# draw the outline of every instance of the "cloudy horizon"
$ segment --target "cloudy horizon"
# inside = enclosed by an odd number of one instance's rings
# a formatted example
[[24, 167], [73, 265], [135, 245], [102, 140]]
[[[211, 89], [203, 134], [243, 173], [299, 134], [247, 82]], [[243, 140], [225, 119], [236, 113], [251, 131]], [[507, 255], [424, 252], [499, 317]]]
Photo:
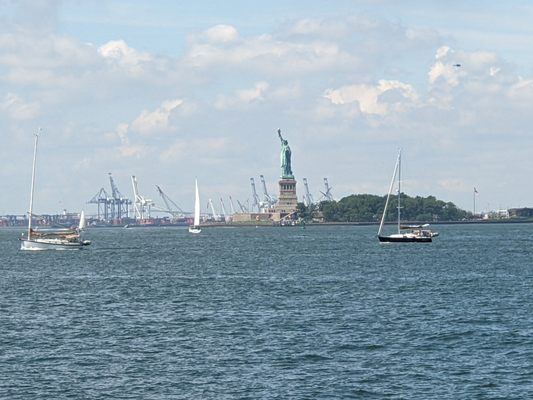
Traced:
[[24, 214], [28, 208], [34, 133], [41, 127], [34, 208], [37, 213], [96, 212], [96, 206], [85, 204], [103, 187], [110, 192], [107, 173], [111, 172], [122, 194], [132, 198], [131, 175], [136, 175], [141, 193], [161, 204], [155, 186], [159, 185], [184, 210], [192, 210], [194, 179], [198, 178], [202, 200], [237, 199], [244, 203], [251, 197], [249, 179], [264, 175], [270, 192], [275, 194], [280, 173], [278, 127], [291, 146], [299, 200], [303, 199], [303, 178], [307, 178], [314, 198], [318, 199], [326, 176], [336, 199], [357, 193], [386, 194], [398, 147], [403, 152], [403, 191], [411, 196], [433, 196], [471, 211], [474, 186], [478, 190], [477, 211], [533, 206], [533, 189], [526, 184], [533, 162], [528, 150], [532, 143], [533, 57], [529, 52], [533, 7], [521, 0], [507, 4], [452, 1], [439, 6], [420, 1], [293, 1], [258, 5], [234, 0], [215, 6], [205, 1], [188, 4], [169, 2], [114, 1], [87, 3], [66, 0], [0, 1], [0, 108], [1, 154], [0, 181], [5, 189], [0, 201], [0, 214]]

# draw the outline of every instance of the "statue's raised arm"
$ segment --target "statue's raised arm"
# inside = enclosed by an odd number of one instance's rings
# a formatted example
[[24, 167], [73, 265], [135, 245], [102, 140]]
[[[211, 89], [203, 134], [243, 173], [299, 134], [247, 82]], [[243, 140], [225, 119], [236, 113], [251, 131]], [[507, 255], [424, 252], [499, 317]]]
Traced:
[[278, 129], [278, 135], [282, 143], [283, 143], [283, 139], [284, 140], [281, 134], [281, 129]]

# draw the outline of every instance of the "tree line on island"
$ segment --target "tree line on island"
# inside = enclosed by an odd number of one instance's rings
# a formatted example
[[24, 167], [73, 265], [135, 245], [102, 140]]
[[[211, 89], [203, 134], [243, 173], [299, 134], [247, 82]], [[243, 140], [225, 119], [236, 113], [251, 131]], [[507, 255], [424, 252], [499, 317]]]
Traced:
[[[387, 196], [382, 196], [367, 194], [355, 194], [343, 198], [338, 201], [325, 201], [307, 206], [303, 203], [298, 203], [298, 216], [305, 221], [319, 220], [326, 222], [380, 222]], [[452, 221], [459, 221], [472, 218], [472, 213], [459, 209], [453, 202], [446, 202], [437, 199], [433, 196], [423, 197], [412, 197], [401, 193], [402, 221], [423, 222]], [[396, 196], [391, 196], [386, 218], [386, 221], [396, 221], [397, 215]]]

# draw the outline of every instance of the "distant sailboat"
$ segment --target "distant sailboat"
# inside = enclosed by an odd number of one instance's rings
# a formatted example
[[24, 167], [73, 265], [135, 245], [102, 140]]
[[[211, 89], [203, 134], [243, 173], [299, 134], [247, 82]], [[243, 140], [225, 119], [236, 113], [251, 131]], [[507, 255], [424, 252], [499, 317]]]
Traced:
[[194, 218], [193, 225], [189, 226], [189, 232], [195, 234], [197, 234], [201, 232], [200, 223], [200, 203], [198, 185], [197, 180], [195, 180], [195, 197], [194, 214]]
[[[432, 242], [432, 238], [439, 234], [431, 231], [428, 224], [420, 225], [414, 225], [402, 226], [401, 223], [401, 151], [400, 149], [397, 159], [384, 209], [378, 232], [378, 238], [380, 242]], [[398, 193], [397, 216], [397, 233], [389, 235], [382, 235], [382, 231], [387, 213], [390, 197], [393, 189], [396, 176], [398, 176]]]
[[37, 149], [39, 132], [35, 134], [34, 151], [32, 169], [32, 173], [28, 228], [27, 234], [20, 238], [21, 244], [21, 250], [63, 250], [78, 249], [90, 244], [90, 241], [81, 239], [81, 232], [85, 226], [85, 221], [84, 212], [81, 213], [78, 229], [33, 229], [32, 225], [33, 209], [33, 203], [35, 180], [35, 173]]

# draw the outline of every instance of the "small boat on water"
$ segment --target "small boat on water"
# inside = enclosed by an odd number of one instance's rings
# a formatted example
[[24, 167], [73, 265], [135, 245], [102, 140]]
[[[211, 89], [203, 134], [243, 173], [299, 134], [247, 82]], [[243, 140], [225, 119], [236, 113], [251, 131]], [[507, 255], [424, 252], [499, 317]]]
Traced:
[[21, 250], [64, 250], [79, 249], [92, 243], [87, 240], [82, 240], [81, 234], [85, 226], [85, 220], [84, 211], [81, 212], [79, 226], [74, 229], [67, 229], [63, 228], [57, 229], [33, 229], [32, 225], [33, 209], [33, 203], [35, 179], [35, 173], [37, 149], [39, 133], [38, 131], [35, 135], [32, 170], [31, 191], [30, 198], [28, 230], [20, 239], [21, 243]]
[[[400, 149], [397, 159], [387, 197], [383, 213], [378, 232], [378, 238], [380, 242], [420, 242], [424, 243], [431, 242], [433, 237], [438, 236], [438, 232], [434, 232], [429, 228], [429, 224], [417, 225], [401, 225], [401, 151]], [[396, 176], [398, 177], [397, 206], [397, 232], [389, 235], [383, 235], [382, 232], [388, 208], [390, 197], [393, 189]]]
[[195, 180], [195, 197], [194, 214], [194, 218], [193, 225], [189, 226], [189, 229], [188, 227], [190, 233], [197, 234], [201, 232], [200, 223], [200, 203], [198, 185], [197, 180]]

